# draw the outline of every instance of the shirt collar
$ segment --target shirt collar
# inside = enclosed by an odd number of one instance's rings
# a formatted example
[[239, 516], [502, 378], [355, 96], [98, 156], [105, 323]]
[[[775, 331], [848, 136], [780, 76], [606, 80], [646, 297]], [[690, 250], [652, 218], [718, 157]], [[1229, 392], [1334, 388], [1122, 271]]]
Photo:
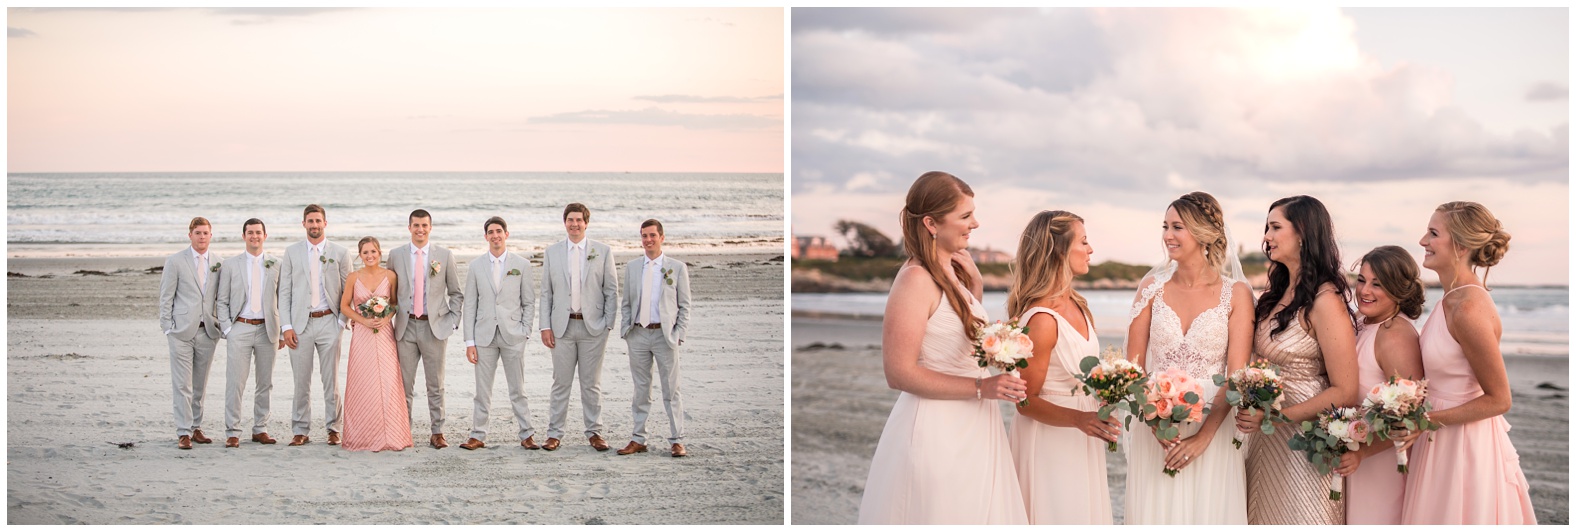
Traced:
[[201, 253], [197, 252], [194, 248], [189, 247], [189, 249], [195, 258], [208, 258], [208, 253], [206, 252]]
[[566, 238], [567, 243], [570, 248], [585, 248], [588, 242], [588, 238], [584, 238], [578, 243], [573, 241]]
[[323, 252], [327, 242], [326, 237], [323, 241], [315, 245], [314, 245], [309, 241], [307, 241], [309, 248], [321, 255]]
[[433, 244], [429, 241], [430, 242], [426, 245], [418, 247], [411, 243], [413, 256], [418, 249], [424, 255], [430, 256], [430, 252], [429, 247]]
[[665, 258], [665, 253], [660, 255], [654, 259], [652, 259], [643, 255], [642, 256], [645, 260], [645, 265], [648, 266], [654, 264], [660, 265]]
[[247, 256], [249, 261], [256, 261], [262, 259], [262, 255], [252, 255], [248, 252], [243, 252], [243, 254]]
[[488, 255], [489, 259], [494, 263], [501, 263], [508, 257], [508, 253], [506, 250], [502, 255], [493, 256], [489, 250]]

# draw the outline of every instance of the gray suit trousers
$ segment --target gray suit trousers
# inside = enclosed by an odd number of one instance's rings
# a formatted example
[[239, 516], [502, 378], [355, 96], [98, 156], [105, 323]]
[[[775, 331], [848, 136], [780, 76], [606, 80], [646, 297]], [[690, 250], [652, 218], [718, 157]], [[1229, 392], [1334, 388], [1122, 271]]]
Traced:
[[435, 337], [427, 321], [410, 320], [397, 344], [397, 348], [409, 416], [412, 420], [411, 427], [416, 427], [413, 421], [415, 376], [418, 364], [423, 365], [425, 376], [425, 388], [429, 410], [431, 434], [441, 434], [445, 417], [444, 398], [444, 356], [447, 340], [440, 340]]
[[254, 412], [251, 435], [266, 432], [269, 419], [273, 369], [277, 351], [275, 342], [270, 341], [264, 325], [253, 325], [235, 322], [227, 336], [227, 376], [225, 413], [226, 437], [239, 437], [243, 435], [240, 427], [245, 386], [254, 363], [257, 373], [257, 381], [254, 394]]
[[328, 431], [342, 432], [342, 419], [341, 391], [338, 386], [337, 372], [341, 350], [342, 330], [333, 314], [310, 319], [304, 327], [296, 329], [298, 348], [290, 350], [289, 354], [294, 380], [294, 393], [292, 405], [291, 428], [294, 435], [309, 435], [312, 417], [311, 412], [311, 381], [315, 352], [320, 370], [324, 403], [325, 426]]
[[508, 395], [518, 429], [518, 439], [523, 440], [534, 435], [534, 428], [530, 420], [531, 416], [523, 380], [523, 357], [524, 343], [510, 347], [476, 346], [478, 361], [475, 369], [476, 389], [473, 414], [473, 426], [470, 437], [485, 441], [489, 422], [489, 414], [496, 371], [501, 361], [508, 387]]
[[571, 390], [578, 371], [581, 399], [586, 436], [599, 435], [604, 429], [599, 419], [601, 398], [600, 379], [603, 358], [609, 331], [601, 330], [594, 335], [587, 328], [584, 320], [571, 319], [563, 337], [555, 338], [555, 346], [552, 350], [553, 378], [550, 395], [550, 411], [548, 437], [562, 439], [567, 419], [568, 404]]
[[173, 397], [173, 412], [178, 436], [190, 436], [193, 429], [200, 429], [203, 418], [203, 406], [207, 381], [218, 341], [199, 330], [192, 341], [181, 340], [173, 334], [165, 335], [169, 346]]
[[632, 403], [633, 427], [632, 440], [644, 444], [647, 437], [646, 424], [651, 406], [652, 365], [655, 360], [662, 387], [664, 406], [670, 422], [669, 443], [680, 443], [683, 438], [683, 423], [684, 417], [679, 382], [679, 365], [677, 351], [667, 341], [662, 331], [636, 327], [625, 336], [628, 346], [632, 379], [635, 387]]

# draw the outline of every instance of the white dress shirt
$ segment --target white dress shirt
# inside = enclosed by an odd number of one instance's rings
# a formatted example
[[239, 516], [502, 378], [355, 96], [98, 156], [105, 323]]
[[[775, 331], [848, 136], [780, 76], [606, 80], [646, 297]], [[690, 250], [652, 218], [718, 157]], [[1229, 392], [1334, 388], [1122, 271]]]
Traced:
[[638, 325], [649, 325], [655, 323], [660, 323], [660, 306], [662, 298], [662, 292], [663, 276], [661, 270], [665, 255], [659, 255], [656, 259], [646, 258], [642, 272], [642, 281], [641, 300], [637, 316], [639, 316]]

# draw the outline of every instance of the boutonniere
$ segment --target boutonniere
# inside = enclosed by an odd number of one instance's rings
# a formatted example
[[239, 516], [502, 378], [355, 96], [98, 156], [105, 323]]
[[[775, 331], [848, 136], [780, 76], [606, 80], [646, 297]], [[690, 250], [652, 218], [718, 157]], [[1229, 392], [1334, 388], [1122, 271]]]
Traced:
[[665, 283], [669, 285], [673, 285], [673, 280], [671, 275], [674, 269], [668, 268], [661, 269]]
[[521, 273], [519, 269], [512, 269], [508, 271], [506, 275], [511, 276], [517, 276], [521, 275]]
[[588, 262], [597, 258], [598, 256], [594, 249], [589, 249], [586, 258]]
[[321, 263], [327, 264], [328, 263], [333, 263], [336, 261], [333, 259], [327, 258], [326, 256], [320, 255], [319, 258]]
[[210, 268], [210, 272], [218, 272], [222, 263], [214, 263]]
[[264, 267], [267, 268], [272, 268], [276, 261], [273, 259], [266, 259], [264, 262]]
[[431, 262], [429, 269], [429, 276], [436, 276], [442, 271], [442, 266], [440, 262], [435, 260]]

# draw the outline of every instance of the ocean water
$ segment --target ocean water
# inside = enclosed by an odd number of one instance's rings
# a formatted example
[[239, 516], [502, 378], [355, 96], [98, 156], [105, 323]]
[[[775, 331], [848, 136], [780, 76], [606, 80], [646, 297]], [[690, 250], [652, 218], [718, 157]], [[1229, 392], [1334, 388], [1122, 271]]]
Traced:
[[241, 223], [252, 217], [262, 219], [270, 230], [268, 248], [279, 249], [306, 236], [300, 222], [303, 207], [314, 202], [327, 209], [329, 239], [351, 245], [365, 235], [377, 236], [387, 249], [408, 241], [407, 215], [419, 207], [433, 214], [432, 241], [466, 256], [485, 251], [482, 223], [497, 214], [509, 223], [511, 250], [535, 251], [564, 238], [562, 210], [570, 202], [584, 203], [592, 213], [587, 235], [625, 253], [639, 250], [639, 224], [651, 217], [663, 221], [668, 250], [780, 251], [784, 249], [783, 174], [622, 173], [260, 172], [252, 173], [97, 173], [7, 174], [7, 254], [11, 257], [109, 256], [156, 256], [171, 253], [188, 244], [187, 225], [192, 216], [204, 216], [214, 224], [214, 248], [227, 254], [243, 248]]
[[[1501, 319], [1503, 331], [1500, 347], [1505, 354], [1569, 356], [1569, 287], [1494, 287], [1491, 292]], [[806, 311], [826, 314], [878, 318], [884, 313], [887, 293], [854, 293], [834, 294], [794, 293], [791, 297], [791, 309], [796, 312]], [[1088, 290], [1079, 292], [1087, 299], [1103, 344], [1109, 339], [1125, 335], [1134, 294], [1133, 290]], [[993, 320], [1005, 318], [1006, 292], [986, 292], [983, 300], [988, 316]], [[1442, 290], [1435, 288], [1425, 290], [1424, 314], [1415, 322], [1419, 330], [1442, 296]]]

